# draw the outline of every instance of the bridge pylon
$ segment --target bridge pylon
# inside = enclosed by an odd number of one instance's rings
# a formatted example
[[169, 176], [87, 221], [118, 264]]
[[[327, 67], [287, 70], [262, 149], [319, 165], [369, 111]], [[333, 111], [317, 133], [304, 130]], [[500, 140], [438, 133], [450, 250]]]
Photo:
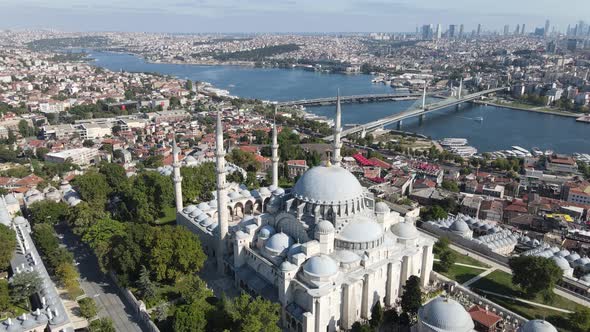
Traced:
[[397, 123], [397, 130], [401, 130], [402, 128], [403, 121], [401, 120], [400, 119]]

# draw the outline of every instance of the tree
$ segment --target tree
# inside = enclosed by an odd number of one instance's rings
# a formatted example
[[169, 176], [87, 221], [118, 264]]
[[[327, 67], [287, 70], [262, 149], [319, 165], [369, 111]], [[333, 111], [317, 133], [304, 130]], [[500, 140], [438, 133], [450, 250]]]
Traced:
[[190, 79], [186, 81], [186, 86], [185, 86], [187, 90], [192, 91], [193, 87], [193, 84], [192, 79], [191, 81]]
[[125, 228], [121, 222], [107, 218], [99, 220], [90, 227], [81, 239], [91, 247], [99, 260], [102, 269], [106, 269], [108, 256], [112, 248], [111, 245], [111, 239], [115, 236], [119, 236], [123, 234], [125, 230]]
[[235, 330], [247, 332], [277, 332], [281, 331], [278, 325], [280, 317], [280, 305], [258, 297], [254, 299], [245, 293], [240, 296], [235, 298], [231, 301], [226, 301], [225, 311], [227, 315], [231, 320]]
[[117, 164], [111, 163], [102, 163], [100, 166], [99, 173], [105, 177], [106, 181], [111, 188], [114, 193], [120, 192], [128, 183], [126, 174], [126, 170], [121, 166]]
[[111, 319], [107, 317], [103, 318], [102, 318], [91, 321], [88, 327], [88, 331], [91, 332], [116, 332]]
[[382, 309], [380, 301], [377, 301], [371, 310], [370, 326], [373, 328], [378, 328], [383, 318], [383, 309]]
[[213, 296], [213, 292], [209, 289], [204, 281], [198, 276], [194, 274], [189, 274], [182, 277], [176, 281], [175, 286], [184, 301], [189, 304], [196, 302], [204, 302], [208, 298]]
[[73, 229], [74, 233], [78, 235], [82, 235], [98, 220], [103, 219], [106, 217], [105, 213], [103, 209], [98, 209], [91, 206], [86, 202], [83, 201], [75, 206], [68, 209], [68, 214], [66, 218], [67, 222]]
[[0, 312], [3, 312], [7, 310], [10, 306], [10, 296], [9, 292], [8, 281], [4, 279], [0, 279]]
[[16, 248], [17, 241], [15, 232], [10, 228], [4, 225], [0, 224], [0, 270], [4, 270], [10, 267], [10, 261], [14, 252]]
[[551, 294], [555, 286], [563, 276], [563, 272], [553, 260], [547, 258], [534, 256], [520, 256], [509, 259], [509, 265], [512, 270], [512, 283], [520, 287], [528, 297], [532, 298], [539, 293], [544, 293]]
[[83, 146], [89, 148], [90, 148], [94, 146], [94, 141], [88, 139], [83, 141]]
[[586, 307], [581, 307], [581, 308], [572, 313], [568, 314], [569, 321], [575, 332], [581, 332], [590, 331], [590, 309]]
[[107, 182], [105, 176], [95, 171], [91, 171], [84, 174], [85, 175], [77, 176], [74, 180], [74, 184], [77, 188], [82, 199], [91, 205], [98, 208], [103, 208], [106, 203], [109, 194], [111, 190], [111, 188]]
[[358, 322], [353, 323], [352, 327], [351, 328], [351, 332], [373, 332], [374, 330], [370, 325], [362, 323], [357, 321]]
[[420, 278], [414, 275], [407, 280], [405, 285], [403, 286], [404, 290], [401, 300], [401, 306], [404, 313], [408, 314], [412, 321], [422, 304], [422, 292], [420, 288]]
[[163, 156], [161, 155], [157, 155], [153, 156], [150, 156], [146, 158], [143, 162], [143, 165], [147, 168], [153, 168], [153, 169], [164, 166], [163, 165]]
[[44, 200], [42, 201], [36, 202], [30, 205], [28, 209], [29, 211], [29, 219], [33, 225], [43, 223], [56, 224], [66, 219], [68, 207], [66, 203], [60, 202], [56, 202], [48, 200]]
[[42, 284], [42, 280], [37, 271], [24, 271], [13, 276], [12, 280], [10, 282], [11, 287], [10, 292], [12, 300], [17, 303], [20, 303], [27, 299], [34, 294], [40, 291]]
[[177, 308], [174, 315], [173, 324], [173, 330], [176, 332], [194, 332], [205, 331], [207, 325], [206, 310], [203, 310], [203, 308], [197, 304], [186, 304], [188, 305], [183, 305]]
[[247, 171], [252, 171], [256, 172], [260, 167], [260, 163], [256, 160], [256, 156], [252, 153], [244, 151], [238, 148], [234, 149], [228, 154], [227, 159], [228, 161], [233, 163]]
[[216, 186], [216, 182], [215, 165], [212, 163], [204, 163], [196, 167], [185, 167], [181, 168], [181, 174], [183, 178], [182, 185], [183, 196], [186, 204], [194, 201], [206, 201], [212, 199], [211, 192], [215, 190]]
[[447, 180], [443, 180], [442, 185], [441, 183], [442, 188], [452, 192], [459, 192], [459, 188], [456, 182]]
[[449, 249], [447, 249], [440, 253], [439, 256], [440, 261], [438, 262], [439, 267], [442, 272], [447, 272], [455, 263], [457, 259], [457, 256], [455, 252]]
[[156, 294], [155, 286], [154, 285], [150, 279], [149, 272], [146, 268], [146, 267], [142, 265], [141, 268], [139, 276], [138, 285], [144, 299], [148, 300], [154, 298]]
[[152, 227], [145, 224], [129, 223], [125, 225], [124, 234], [120, 236], [114, 236], [111, 241], [112, 249], [110, 257], [109, 268], [113, 269], [117, 274], [119, 281], [125, 285], [131, 280], [137, 280], [139, 272], [139, 267], [147, 264], [147, 257], [146, 248], [151, 248]]
[[92, 318], [96, 316], [98, 312], [97, 307], [95, 302], [92, 298], [86, 297], [87, 298], [79, 299], [78, 303], [80, 310], [80, 314], [87, 319], [88, 319]]
[[71, 262], [67, 263], [62, 263], [56, 267], [55, 273], [57, 277], [65, 288], [69, 290], [73, 290], [79, 286], [78, 282], [79, 276], [78, 272], [74, 266]]
[[423, 208], [421, 211], [421, 219], [425, 221], [433, 220], [444, 219], [448, 216], [447, 212], [441, 207], [438, 205], [434, 205], [434, 206], [427, 208]]

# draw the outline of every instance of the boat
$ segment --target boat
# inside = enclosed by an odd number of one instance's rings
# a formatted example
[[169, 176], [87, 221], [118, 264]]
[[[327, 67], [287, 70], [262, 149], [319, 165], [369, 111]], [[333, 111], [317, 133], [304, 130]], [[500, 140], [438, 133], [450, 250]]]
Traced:
[[531, 151], [534, 156], [540, 156], [544, 154], [542, 150], [541, 150], [537, 147], [533, 147]]
[[443, 146], [448, 147], [459, 146], [463, 146], [467, 144], [467, 139], [463, 138], [445, 138], [439, 142]]
[[529, 157], [533, 155], [527, 150], [519, 146], [513, 146], [511, 147], [515, 150], [513, 151], [519, 152], [518, 155], [525, 156]]
[[545, 156], [549, 156], [553, 155], [553, 151], [551, 150], [547, 150], [544, 152]]

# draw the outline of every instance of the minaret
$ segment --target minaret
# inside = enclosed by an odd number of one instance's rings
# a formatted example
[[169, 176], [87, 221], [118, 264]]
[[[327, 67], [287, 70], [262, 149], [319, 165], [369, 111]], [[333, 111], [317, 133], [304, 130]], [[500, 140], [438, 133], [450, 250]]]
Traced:
[[228, 220], [227, 197], [227, 193], [225, 157], [225, 153], [223, 145], [223, 129], [220, 110], [217, 110], [216, 143], [216, 162], [217, 184], [217, 198], [218, 220], [218, 225], [219, 235], [216, 253], [218, 272], [223, 275], [224, 271], [224, 257], [226, 246], [226, 236], [228, 232]]
[[423, 94], [422, 103], [422, 109], [425, 110], [426, 102], [426, 81], [425, 81]]
[[[276, 122], [273, 121], [272, 134], [272, 143], [271, 147], [272, 151], [272, 155], [271, 159], [272, 163], [272, 184], [274, 187], [278, 187], [278, 167], [279, 163], [278, 148], [279, 148], [277, 134]], [[275, 109], [275, 116], [276, 114], [276, 107]]]
[[175, 195], [176, 211], [179, 214], [183, 208], [182, 184], [182, 178], [180, 173], [180, 169], [179, 154], [180, 150], [176, 144], [176, 140], [174, 137], [173, 144], [173, 178]]
[[335, 166], [340, 166], [341, 160], [341, 155], [340, 153], [342, 145], [341, 140], [341, 131], [342, 133], [341, 124], [341, 109], [340, 94], [338, 90], [337, 100], [336, 113], [334, 129], [334, 137], [333, 141], [334, 141], [333, 149], [332, 164]]
[[463, 86], [463, 78], [461, 77], [460, 83], [458, 91], [458, 99], [461, 99], [462, 90]]

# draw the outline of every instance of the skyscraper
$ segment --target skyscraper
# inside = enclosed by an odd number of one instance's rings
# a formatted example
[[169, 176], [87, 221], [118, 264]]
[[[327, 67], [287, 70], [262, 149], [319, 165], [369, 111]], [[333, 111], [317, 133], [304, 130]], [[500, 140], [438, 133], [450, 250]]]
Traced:
[[520, 24], [517, 24], [514, 34], [517, 35], [521, 34], [520, 33]]
[[504, 36], [510, 35], [509, 34], [509, 25], [505, 25], [504, 28], [504, 34], [503, 32]]
[[525, 33], [526, 26], [527, 25], [523, 24], [521, 30], [521, 34], [524, 35]]
[[442, 25], [439, 23], [437, 26], [436, 37], [437, 39], [441, 39], [442, 35]]
[[481, 28], [482, 28], [481, 24], [478, 24], [477, 29], [477, 36], [480, 36], [481, 32]]
[[456, 25], [449, 25], [448, 37], [450, 38], [454, 38], [455, 37]]
[[463, 38], [464, 36], [464, 26], [465, 25], [461, 24], [459, 30], [459, 38]]
[[423, 25], [422, 28], [422, 38], [423, 40], [427, 40], [432, 39], [432, 25]]
[[546, 20], [544, 30], [544, 35], [546, 38], [549, 34], [550, 25], [550, 21], [548, 20]]

